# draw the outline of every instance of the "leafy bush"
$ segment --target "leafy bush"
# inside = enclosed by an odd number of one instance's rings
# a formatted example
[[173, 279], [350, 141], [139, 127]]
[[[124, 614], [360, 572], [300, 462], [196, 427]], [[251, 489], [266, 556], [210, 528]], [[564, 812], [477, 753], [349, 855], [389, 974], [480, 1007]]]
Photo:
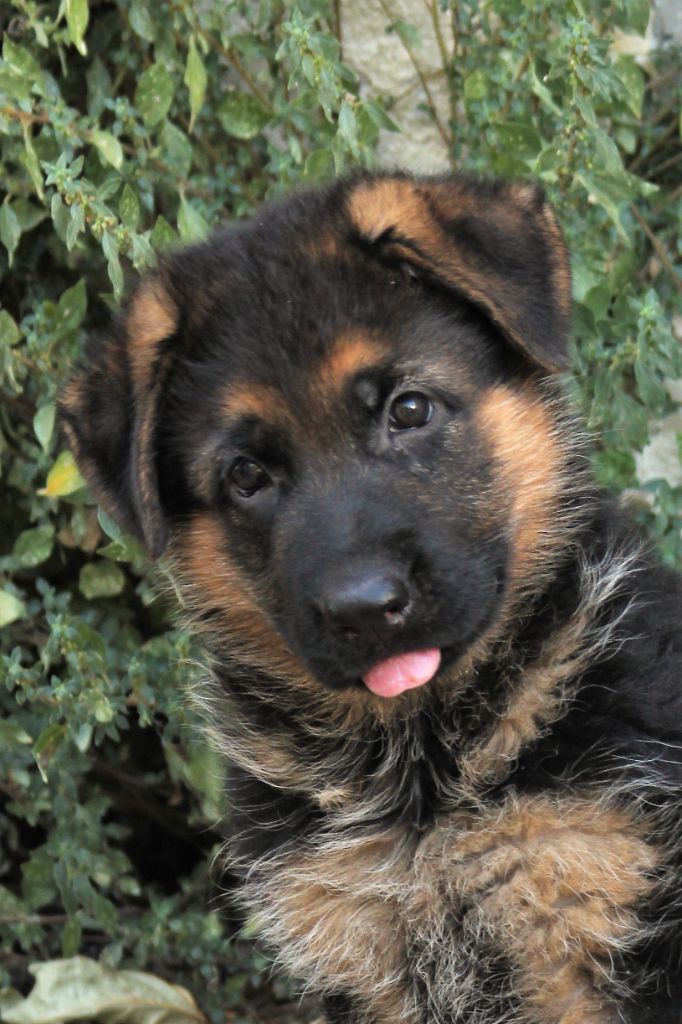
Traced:
[[[53, 427], [55, 393], [82, 345], [85, 330], [104, 329], [128, 273], [146, 268], [165, 247], [200, 237], [217, 221], [247, 216], [267, 197], [359, 164], [372, 164], [380, 128], [393, 129], [390, 98], [367, 95], [342, 61], [337, 15], [323, 0], [204, 3], [182, 0], [14, 0], [0, 12], [0, 160], [4, 193], [0, 211], [0, 453], [3, 494], [0, 510], [1, 743], [0, 984], [27, 991], [29, 964], [84, 953], [70, 965], [90, 978], [93, 957], [107, 967], [139, 967], [188, 987], [213, 1021], [288, 996], [264, 975], [264, 962], [229, 915], [208, 911], [216, 892], [207, 867], [220, 838], [213, 827], [224, 815], [219, 764], [205, 747], [183, 693], [195, 659], [187, 636], [170, 625], [167, 602], [156, 599], [142, 555], [94, 505]], [[574, 254], [576, 349], [573, 389], [598, 440], [595, 465], [602, 482], [617, 489], [637, 485], [634, 454], [673, 405], [665, 379], [681, 376], [680, 348], [670, 332], [671, 313], [680, 306], [680, 71], [674, 53], [662, 53], [643, 68], [611, 47], [614, 29], [643, 33], [649, 11], [645, 0], [461, 0], [439, 20], [436, 0], [426, 0], [436, 24], [452, 106], [447, 121], [426, 103], [448, 143], [454, 167], [541, 179], [557, 206]], [[661, 480], [641, 509], [668, 559], [679, 561], [682, 491]], [[386, 28], [397, 32], [417, 65], [422, 44], [412, 25], [392, 20], [386, 0]], [[0, 1008], [17, 999], [7, 989]]]

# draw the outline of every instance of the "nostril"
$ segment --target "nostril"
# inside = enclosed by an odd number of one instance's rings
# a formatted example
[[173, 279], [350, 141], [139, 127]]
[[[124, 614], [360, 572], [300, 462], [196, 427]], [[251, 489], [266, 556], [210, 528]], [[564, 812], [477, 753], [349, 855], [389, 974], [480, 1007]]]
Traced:
[[392, 629], [403, 625], [409, 608], [410, 600], [406, 582], [401, 576], [366, 570], [334, 578], [329, 581], [327, 592], [323, 595], [317, 605], [327, 623], [346, 637], [357, 637], [365, 630]]
[[410, 601], [396, 601], [389, 607], [384, 610], [384, 619], [389, 626], [394, 627], [403, 626], [411, 608]]
[[389, 605], [385, 610], [385, 614], [387, 617], [394, 616], [403, 612], [405, 606], [403, 602], [396, 600]]

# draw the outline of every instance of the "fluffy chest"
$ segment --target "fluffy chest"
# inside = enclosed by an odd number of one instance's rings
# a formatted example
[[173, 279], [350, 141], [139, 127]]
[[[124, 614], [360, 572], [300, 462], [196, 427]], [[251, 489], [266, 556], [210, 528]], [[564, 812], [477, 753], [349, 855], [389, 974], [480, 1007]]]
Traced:
[[518, 1020], [535, 1024], [609, 1024], [618, 1020], [619, 993], [613, 979], [613, 959], [640, 939], [636, 904], [651, 891], [659, 856], [627, 813], [589, 798], [510, 798], [499, 806], [442, 816], [418, 839], [402, 826], [370, 836], [330, 830], [305, 843], [262, 858], [252, 868], [243, 894], [247, 903], [261, 914], [264, 935], [289, 969], [325, 993], [348, 995], [359, 1021], [473, 1021], [489, 1024]]

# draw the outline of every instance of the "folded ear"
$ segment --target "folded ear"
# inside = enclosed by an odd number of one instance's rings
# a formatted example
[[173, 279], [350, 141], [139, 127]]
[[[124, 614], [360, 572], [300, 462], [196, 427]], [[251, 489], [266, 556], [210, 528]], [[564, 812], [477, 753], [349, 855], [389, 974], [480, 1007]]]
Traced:
[[553, 211], [540, 188], [524, 183], [478, 182], [462, 177], [419, 179], [391, 176], [363, 179], [353, 184], [346, 204], [356, 235], [384, 257], [400, 259], [481, 307], [511, 343], [531, 361], [549, 371], [567, 367], [571, 284], [568, 254]]
[[102, 507], [128, 532], [140, 540], [153, 556], [161, 554], [166, 544], [167, 527], [160, 503], [155, 462], [155, 435], [161, 394], [172, 354], [170, 343], [178, 328], [178, 308], [161, 273], [156, 273], [143, 280], [128, 303], [112, 336], [106, 339], [93, 339], [87, 346], [83, 364], [63, 389], [58, 404], [61, 423], [80, 469]]

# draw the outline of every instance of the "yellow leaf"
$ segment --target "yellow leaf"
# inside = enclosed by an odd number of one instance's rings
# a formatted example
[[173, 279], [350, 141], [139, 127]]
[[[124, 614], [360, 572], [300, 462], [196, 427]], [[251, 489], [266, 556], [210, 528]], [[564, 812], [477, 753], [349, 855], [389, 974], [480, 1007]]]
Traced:
[[71, 453], [67, 451], [62, 451], [49, 471], [45, 487], [39, 490], [37, 494], [53, 498], [71, 494], [85, 486], [85, 482], [79, 472]]

